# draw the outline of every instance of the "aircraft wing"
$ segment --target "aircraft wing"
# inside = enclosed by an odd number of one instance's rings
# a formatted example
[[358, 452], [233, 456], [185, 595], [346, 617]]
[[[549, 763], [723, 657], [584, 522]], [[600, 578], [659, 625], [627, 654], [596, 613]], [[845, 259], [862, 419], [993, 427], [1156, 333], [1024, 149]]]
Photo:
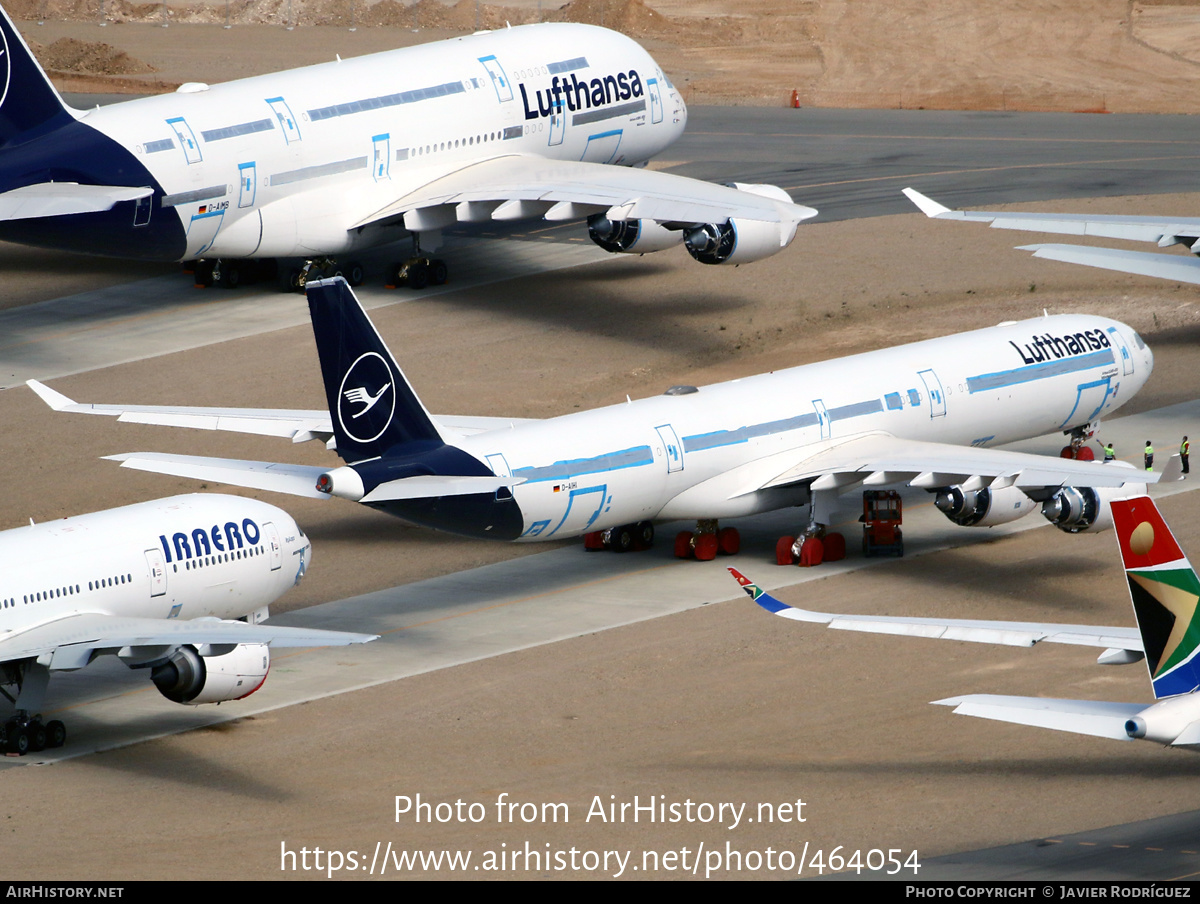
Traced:
[[64, 182], [50, 182], [26, 186], [0, 193], [0, 220], [15, 220], [107, 211], [120, 202], [136, 200], [153, 195], [153, 188], [89, 185]]
[[[101, 404], [78, 403], [34, 379], [26, 383], [51, 408], [56, 411], [117, 417], [120, 422], [147, 424], [233, 432], [289, 438], [294, 443], [317, 439], [330, 445], [334, 434], [328, 410], [253, 409]], [[530, 419], [435, 415], [434, 419], [447, 431], [460, 435], [467, 435], [505, 428]]]
[[1025, 725], [1126, 741], [1135, 739], [1126, 731], [1125, 722], [1147, 709], [1147, 704], [978, 694], [931, 701], [939, 705], [955, 706], [954, 713]]
[[[1137, 629], [1132, 627], [1108, 627], [1062, 624], [859, 615], [816, 612], [786, 605], [764, 591], [735, 569], [729, 568], [730, 573], [754, 601], [769, 612], [788, 619], [823, 624], [835, 629], [1027, 647], [1043, 642], [1089, 646], [1140, 654], [1144, 652], [1143, 641]], [[1137, 661], [1133, 656], [1112, 659], [1119, 662]]]
[[952, 210], [909, 187], [903, 192], [923, 213], [932, 218], [991, 223], [992, 228], [1000, 228], [1070, 235], [1103, 237], [1137, 241], [1155, 242], [1164, 247], [1177, 243], [1194, 244], [1200, 236], [1200, 218], [1172, 218], [1141, 216], [1129, 216], [977, 211], [958, 211]]
[[287, 647], [333, 646], [369, 642], [378, 636], [311, 629], [282, 627], [208, 618], [180, 620], [120, 617], [96, 613], [79, 613], [5, 635], [0, 641], [0, 663], [49, 656], [51, 669], [71, 669], [84, 667], [97, 653], [113, 653], [128, 648], [171, 647], [186, 644], [208, 644], [217, 645], [253, 643]]
[[[784, 224], [790, 227], [817, 214], [816, 210], [774, 197], [658, 171], [575, 161], [564, 161], [512, 154], [474, 163], [440, 177], [381, 206], [348, 227], [355, 228], [403, 216], [407, 229], [422, 228], [422, 219], [446, 225], [467, 217], [456, 214], [462, 204], [494, 205], [489, 219], [516, 219], [530, 216], [522, 202], [553, 206], [536, 212], [549, 220], [577, 219], [593, 213], [604, 213], [612, 220], [645, 218], [664, 223], [692, 224], [723, 223], [731, 217]], [[790, 241], [791, 228], [780, 231]]]
[[125, 453], [103, 457], [108, 460], [120, 461], [122, 467], [174, 476], [184, 477], [311, 498], [326, 499], [330, 497], [316, 489], [317, 479], [330, 469], [323, 467], [205, 457], [165, 453]]
[[854, 484], [881, 485], [904, 482], [916, 487], [931, 488], [962, 484], [968, 489], [1016, 487], [1027, 489], [1067, 486], [1115, 487], [1156, 482], [1162, 475], [1140, 471], [1128, 466], [1055, 458], [1035, 454], [903, 439], [884, 433], [870, 433], [777, 453], [743, 466], [732, 473], [731, 498], [775, 487], [807, 482], [813, 490], [836, 489]]
[[1034, 257], [1153, 277], [1200, 285], [1200, 258], [1175, 254], [1163, 254], [1064, 244], [1036, 244], [1018, 246], [1018, 250], [1034, 251]]

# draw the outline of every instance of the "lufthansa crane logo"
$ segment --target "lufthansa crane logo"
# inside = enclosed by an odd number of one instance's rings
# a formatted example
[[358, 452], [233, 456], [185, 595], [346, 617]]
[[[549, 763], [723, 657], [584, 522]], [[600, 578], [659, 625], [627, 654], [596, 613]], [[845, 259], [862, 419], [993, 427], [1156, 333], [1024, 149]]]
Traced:
[[6, 99], [9, 88], [11, 76], [11, 55], [7, 36], [2, 28], [0, 28], [0, 107], [2, 107]]
[[344, 433], [351, 439], [360, 443], [370, 443], [382, 436], [391, 424], [395, 411], [395, 379], [385, 359], [379, 353], [369, 352], [360, 356], [345, 373], [339, 388], [337, 404], [339, 422]]

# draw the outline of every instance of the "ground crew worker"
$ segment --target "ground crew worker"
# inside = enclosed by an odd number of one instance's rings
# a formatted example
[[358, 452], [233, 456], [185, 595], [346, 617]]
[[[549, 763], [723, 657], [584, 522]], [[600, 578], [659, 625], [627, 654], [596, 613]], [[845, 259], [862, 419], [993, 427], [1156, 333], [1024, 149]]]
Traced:
[[1103, 462], [1109, 462], [1115, 460], [1115, 452], [1113, 443], [1110, 442], [1102, 445], [1104, 456]]
[[1184, 436], [1180, 446], [1180, 454], [1182, 466], [1182, 471], [1183, 475], [1189, 474], [1189, 462], [1190, 444], [1187, 436]]
[[1144, 454], [1144, 460], [1145, 470], [1149, 472], [1153, 472], [1154, 450], [1150, 440], [1147, 440], [1145, 445]]

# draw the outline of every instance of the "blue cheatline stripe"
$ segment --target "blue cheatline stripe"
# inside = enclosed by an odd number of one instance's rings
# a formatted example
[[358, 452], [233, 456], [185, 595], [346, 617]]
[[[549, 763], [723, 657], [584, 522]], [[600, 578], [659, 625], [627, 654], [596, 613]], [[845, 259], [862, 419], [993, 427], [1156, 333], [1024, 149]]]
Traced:
[[1084, 355], [1030, 365], [1010, 370], [975, 376], [967, 378], [968, 392], [973, 393], [1043, 379], [1115, 363], [1115, 359], [1111, 349], [1105, 349]]
[[653, 464], [653, 454], [649, 446], [641, 446], [588, 458], [556, 462], [548, 466], [518, 468], [513, 470], [512, 475], [524, 478], [527, 483], [566, 479], [586, 474], [606, 472]]

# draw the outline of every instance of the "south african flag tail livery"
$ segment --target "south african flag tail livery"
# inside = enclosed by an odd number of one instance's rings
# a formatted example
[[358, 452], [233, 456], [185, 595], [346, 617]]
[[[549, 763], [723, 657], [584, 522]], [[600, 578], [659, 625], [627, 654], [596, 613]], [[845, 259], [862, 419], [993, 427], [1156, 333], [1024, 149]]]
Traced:
[[1028, 647], [1043, 642], [1103, 647], [1098, 663], [1107, 665], [1132, 663], [1145, 658], [1156, 703], [1150, 704], [971, 694], [933, 701], [955, 707], [954, 713], [1121, 740], [1145, 739], [1165, 745], [1200, 750], [1200, 638], [1200, 581], [1153, 501], [1147, 495], [1111, 502], [1113, 518], [1138, 628], [860, 615], [814, 612], [789, 606], [770, 595], [734, 569], [728, 569], [751, 598], [769, 612], [789, 619], [827, 624], [830, 628]]

